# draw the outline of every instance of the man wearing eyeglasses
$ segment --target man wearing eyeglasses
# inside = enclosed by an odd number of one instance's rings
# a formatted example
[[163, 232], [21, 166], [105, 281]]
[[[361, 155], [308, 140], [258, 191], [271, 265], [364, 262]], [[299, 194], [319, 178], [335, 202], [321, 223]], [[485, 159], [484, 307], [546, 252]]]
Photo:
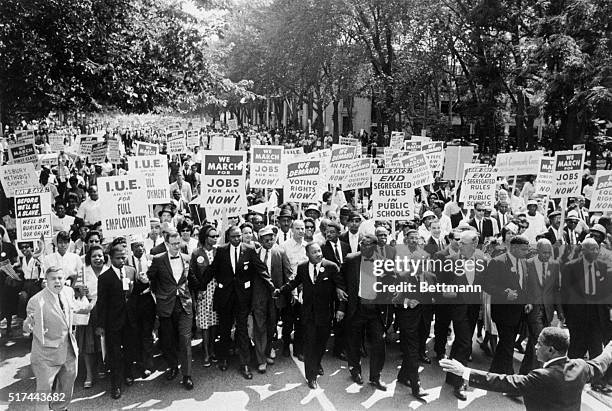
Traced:
[[494, 233], [492, 221], [484, 216], [485, 210], [485, 205], [479, 201], [474, 204], [474, 217], [469, 220], [468, 224], [473, 227], [478, 231], [479, 235], [479, 245], [483, 244], [486, 238], [491, 237], [495, 234]]

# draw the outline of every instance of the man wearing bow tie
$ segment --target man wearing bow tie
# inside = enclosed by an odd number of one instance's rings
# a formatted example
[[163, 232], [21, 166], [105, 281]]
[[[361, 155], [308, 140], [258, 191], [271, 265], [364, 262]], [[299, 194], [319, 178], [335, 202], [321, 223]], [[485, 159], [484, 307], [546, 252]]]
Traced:
[[160, 336], [163, 355], [169, 368], [166, 372], [166, 380], [173, 380], [178, 374], [178, 364], [181, 363], [182, 383], [185, 389], [189, 390], [193, 389], [193, 382], [191, 378], [191, 364], [192, 360], [191, 345], [191, 332], [193, 313], [191, 295], [188, 286], [188, 279], [189, 257], [180, 253], [181, 241], [179, 233], [173, 229], [164, 233], [165, 244], [168, 251], [155, 256], [147, 272], [150, 288], [156, 299], [156, 309], [160, 324]]
[[[296, 276], [274, 293], [275, 297], [292, 290], [301, 284], [303, 288], [302, 321], [301, 325], [303, 329], [305, 374], [309, 388], [317, 389], [317, 376], [324, 373], [321, 365], [321, 361], [330, 332], [330, 327], [332, 316], [332, 304], [337, 293], [337, 289], [344, 290], [344, 282], [340, 274], [338, 266], [332, 262], [324, 259], [319, 244], [312, 242], [306, 246], [307, 262], [302, 263], [298, 266]], [[341, 302], [336, 313], [336, 320], [341, 321], [344, 316], [345, 303]]]

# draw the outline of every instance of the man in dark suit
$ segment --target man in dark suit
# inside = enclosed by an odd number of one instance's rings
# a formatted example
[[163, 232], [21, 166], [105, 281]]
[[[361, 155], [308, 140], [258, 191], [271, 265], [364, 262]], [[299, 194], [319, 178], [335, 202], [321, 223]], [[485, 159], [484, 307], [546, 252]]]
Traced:
[[473, 227], [478, 231], [479, 235], [479, 244], [482, 245], [486, 238], [494, 236], [493, 225], [491, 219], [484, 216], [485, 210], [484, 204], [480, 202], [476, 202], [474, 205], [474, 217], [469, 220], [468, 224]]
[[121, 398], [121, 387], [123, 382], [128, 386], [132, 385], [133, 381], [131, 365], [134, 359], [134, 352], [133, 345], [136, 334], [136, 325], [134, 313], [133, 301], [130, 301], [132, 293], [139, 293], [142, 286], [135, 286], [135, 270], [131, 267], [124, 265], [126, 255], [124, 246], [119, 243], [110, 249], [110, 257], [111, 267], [98, 277], [98, 296], [96, 305], [98, 314], [96, 333], [105, 337], [106, 347], [108, 355], [108, 361], [111, 371], [111, 395], [113, 399]]
[[570, 337], [565, 329], [553, 327], [546, 327], [540, 333], [536, 347], [538, 360], [543, 363], [542, 368], [535, 369], [526, 375], [499, 374], [471, 369], [454, 360], [442, 360], [440, 364], [444, 370], [468, 381], [471, 386], [490, 391], [502, 392], [517, 396], [523, 396], [526, 410], [580, 410], [581, 406], [582, 391], [587, 379], [584, 375], [572, 381], [566, 381], [564, 377], [564, 367], [568, 362], [568, 350]]
[[[468, 230], [461, 233], [458, 243], [459, 247], [459, 253], [449, 257], [440, 265], [440, 269], [437, 274], [437, 281], [442, 284], [460, 286], [474, 286], [473, 292], [465, 292], [461, 293], [452, 291], [442, 293], [439, 303], [449, 305], [449, 312], [455, 334], [455, 339], [451, 348], [450, 357], [466, 365], [472, 351], [472, 340], [479, 313], [481, 301], [481, 293], [476, 289], [483, 286], [484, 280], [484, 273], [488, 258], [478, 249], [479, 235], [476, 231]], [[466, 400], [463, 381], [452, 374], [447, 374], [446, 382], [453, 386], [455, 396], [461, 400]]]
[[358, 212], [352, 211], [349, 216], [348, 225], [348, 230], [340, 235], [339, 238], [340, 241], [349, 245], [350, 251], [348, 252], [354, 253], [360, 251], [360, 241], [362, 237], [359, 232], [359, 228], [361, 224], [361, 217]]
[[494, 218], [500, 231], [504, 227], [512, 220], [512, 215], [509, 205], [507, 201], [499, 201], [496, 206], [497, 213], [495, 213]]
[[382, 259], [389, 259], [394, 261], [396, 257], [397, 253], [396, 249], [387, 243], [389, 234], [388, 230], [384, 226], [380, 226], [375, 229], [375, 234], [377, 238], [376, 251], [377, 256]]
[[[310, 389], [317, 389], [317, 375], [323, 375], [321, 360], [329, 337], [332, 315], [332, 304], [337, 294], [337, 289], [344, 291], [345, 287], [337, 265], [323, 258], [321, 247], [316, 242], [311, 242], [306, 247], [307, 256], [309, 261], [298, 265], [296, 276], [279, 289], [275, 290], [275, 298], [284, 292], [292, 290], [301, 284], [303, 288], [302, 319], [304, 350], [305, 375]], [[341, 302], [336, 313], [336, 319], [340, 321], [344, 317], [345, 303]]]
[[[255, 277], [253, 284], [253, 336], [255, 347], [255, 353], [258, 365], [258, 372], [265, 373], [268, 364], [273, 364], [275, 355], [273, 352], [272, 343], [277, 328], [278, 310], [283, 309], [287, 304], [287, 297], [283, 295], [273, 299], [268, 284], [259, 277]], [[275, 288], [279, 288], [292, 277], [291, 265], [285, 251], [275, 243], [275, 234], [273, 226], [266, 226], [259, 231], [259, 241], [262, 246], [257, 252], [261, 260], [266, 266]]]
[[179, 233], [175, 231], [168, 231], [163, 234], [168, 251], [155, 256], [147, 272], [151, 290], [155, 295], [160, 326], [160, 336], [163, 355], [169, 367], [166, 373], [166, 380], [173, 380], [178, 374], [179, 361], [183, 378], [182, 383], [185, 389], [189, 390], [193, 389], [193, 382], [191, 378], [191, 364], [192, 360], [191, 343], [191, 333], [193, 317], [193, 304], [188, 285], [189, 257], [180, 253], [181, 241]]
[[369, 354], [370, 358], [370, 384], [381, 390], [386, 391], [386, 386], [380, 382], [380, 376], [385, 360], [385, 343], [383, 337], [384, 331], [384, 308], [375, 303], [374, 299], [367, 299], [360, 294], [361, 270], [365, 270], [364, 275], [373, 275], [373, 259], [377, 241], [376, 236], [368, 234], [361, 238], [360, 244], [361, 252], [348, 254], [341, 268], [341, 273], [346, 286], [347, 299], [345, 319], [347, 338], [347, 354], [349, 369], [353, 381], [358, 384], [363, 384], [360, 366], [362, 342], [365, 333], [366, 338], [370, 344]]
[[425, 245], [424, 249], [431, 257], [437, 253], [445, 249], [448, 244], [447, 240], [441, 236], [441, 229], [439, 220], [435, 220], [430, 223], [430, 229], [431, 235], [430, 237]]
[[203, 281], [205, 285], [214, 277], [218, 283], [214, 293], [213, 307], [219, 316], [219, 328], [220, 340], [216, 351], [219, 356], [219, 368], [224, 372], [228, 367], [228, 352], [232, 325], [236, 323], [236, 331], [235, 335], [240, 359], [240, 370], [244, 378], [252, 380], [252, 374], [249, 368], [250, 352], [250, 343], [247, 330], [247, 320], [252, 308], [253, 285], [257, 277], [264, 282], [270, 291], [274, 288], [266, 266], [260, 259], [253, 246], [242, 243], [242, 236], [240, 228], [235, 225], [228, 229], [229, 243], [217, 248], [217, 253], [213, 262], [208, 268]]
[[519, 235], [513, 238], [510, 243], [510, 251], [494, 258], [489, 262], [485, 279], [485, 289], [491, 296], [491, 316], [497, 327], [499, 340], [495, 354], [490, 368], [490, 372], [510, 374], [514, 374], [513, 361], [514, 346], [521, 322], [532, 309], [532, 305], [528, 304], [527, 287], [527, 279], [528, 273], [525, 258], [529, 250], [529, 241], [523, 236]]
[[559, 263], [551, 258], [553, 254], [553, 247], [547, 239], [539, 239], [536, 245], [537, 255], [527, 261], [527, 288], [528, 302], [533, 305], [533, 309], [527, 316], [527, 320], [529, 336], [524, 360], [519, 371], [520, 374], [526, 374], [537, 367], [535, 355], [535, 342], [542, 329], [551, 325], [556, 308], [558, 312], [559, 318], [563, 320], [563, 312], [561, 308], [560, 279], [560, 272]]
[[[167, 245], [165, 242], [161, 242], [161, 243], [157, 245], [152, 248], [151, 249], [149, 253], [151, 256], [155, 256], [164, 253], [168, 251]], [[170, 223], [166, 222], [165, 222], [160, 225], [160, 233], [163, 238], [167, 232], [175, 231], [176, 230]]]
[[[334, 263], [339, 267], [342, 265], [347, 254], [350, 253], [350, 245], [339, 240], [339, 235], [341, 231], [341, 227], [336, 221], [330, 221], [326, 229], [326, 241], [322, 247], [323, 258]], [[343, 321], [337, 321], [333, 320], [334, 342], [332, 352], [334, 356], [342, 360], [346, 360], [345, 349], [346, 339]], [[353, 223], [347, 223], [350, 225]]]
[[588, 350], [589, 358], [594, 358], [601, 353], [603, 342], [609, 337], [610, 311], [610, 285], [611, 281], [608, 277], [606, 264], [597, 259], [599, 252], [599, 246], [593, 238], [587, 238], [582, 243], [582, 257], [568, 262], [562, 270], [561, 291], [564, 312], [566, 317], [566, 323], [572, 337], [569, 349], [569, 355], [573, 358], [582, 358]]

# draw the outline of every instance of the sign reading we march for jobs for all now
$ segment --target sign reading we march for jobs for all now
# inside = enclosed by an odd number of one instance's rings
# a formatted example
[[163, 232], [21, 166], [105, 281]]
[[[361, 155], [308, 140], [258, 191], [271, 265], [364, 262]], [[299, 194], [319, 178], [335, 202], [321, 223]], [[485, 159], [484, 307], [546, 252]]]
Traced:
[[582, 171], [584, 163], [585, 151], [568, 151], [556, 152], [555, 157], [554, 178], [555, 186], [550, 198], [560, 198], [575, 197], [580, 195]]
[[282, 188], [282, 162], [284, 147], [282, 146], [256, 145], [252, 145], [251, 150], [250, 183], [251, 188]]
[[200, 204], [207, 210], [226, 209], [228, 216], [247, 213], [246, 184], [246, 153], [242, 152], [227, 153], [223, 152], [211, 152], [207, 151], [203, 152], [201, 185], [202, 187], [202, 194], [200, 198]]

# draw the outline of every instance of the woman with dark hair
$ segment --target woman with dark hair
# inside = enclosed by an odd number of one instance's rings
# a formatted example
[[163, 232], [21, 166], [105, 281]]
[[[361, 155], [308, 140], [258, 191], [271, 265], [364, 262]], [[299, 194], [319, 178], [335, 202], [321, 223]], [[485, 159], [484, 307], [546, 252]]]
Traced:
[[240, 227], [242, 235], [242, 242], [246, 244], [253, 245], [258, 245], [254, 240], [254, 228], [252, 223], [248, 222], [244, 222], [244, 223], [240, 225]]
[[192, 237], [193, 229], [193, 224], [183, 220], [177, 224], [177, 231], [179, 232], [182, 244], [181, 245], [181, 252], [190, 255], [195, 251], [198, 245], [198, 240]]
[[202, 337], [203, 367], [210, 367], [212, 361], [216, 361], [213, 351], [213, 344], [216, 334], [216, 327], [218, 323], [218, 315], [213, 309], [213, 299], [214, 291], [217, 285], [216, 280], [212, 279], [207, 285], [203, 283], [204, 272], [209, 265], [213, 262], [216, 252], [215, 246], [219, 237], [217, 230], [212, 225], [206, 225], [200, 229], [199, 236], [198, 247], [191, 255], [189, 271], [189, 285], [193, 284], [195, 289], [191, 290], [196, 293], [196, 327], [202, 330]]
[[87, 325], [76, 325], [76, 337], [79, 353], [83, 355], [86, 371], [86, 376], [83, 387], [86, 388], [91, 388], [93, 384], [93, 378], [97, 357], [101, 351], [101, 342], [99, 337], [95, 335], [96, 313], [95, 307], [97, 299], [97, 294], [98, 276], [108, 268], [106, 264], [107, 257], [104, 253], [103, 248], [98, 244], [90, 245], [85, 257], [85, 265], [83, 271], [82, 279], [77, 280], [75, 284], [75, 297], [85, 296], [89, 301], [90, 316]]

